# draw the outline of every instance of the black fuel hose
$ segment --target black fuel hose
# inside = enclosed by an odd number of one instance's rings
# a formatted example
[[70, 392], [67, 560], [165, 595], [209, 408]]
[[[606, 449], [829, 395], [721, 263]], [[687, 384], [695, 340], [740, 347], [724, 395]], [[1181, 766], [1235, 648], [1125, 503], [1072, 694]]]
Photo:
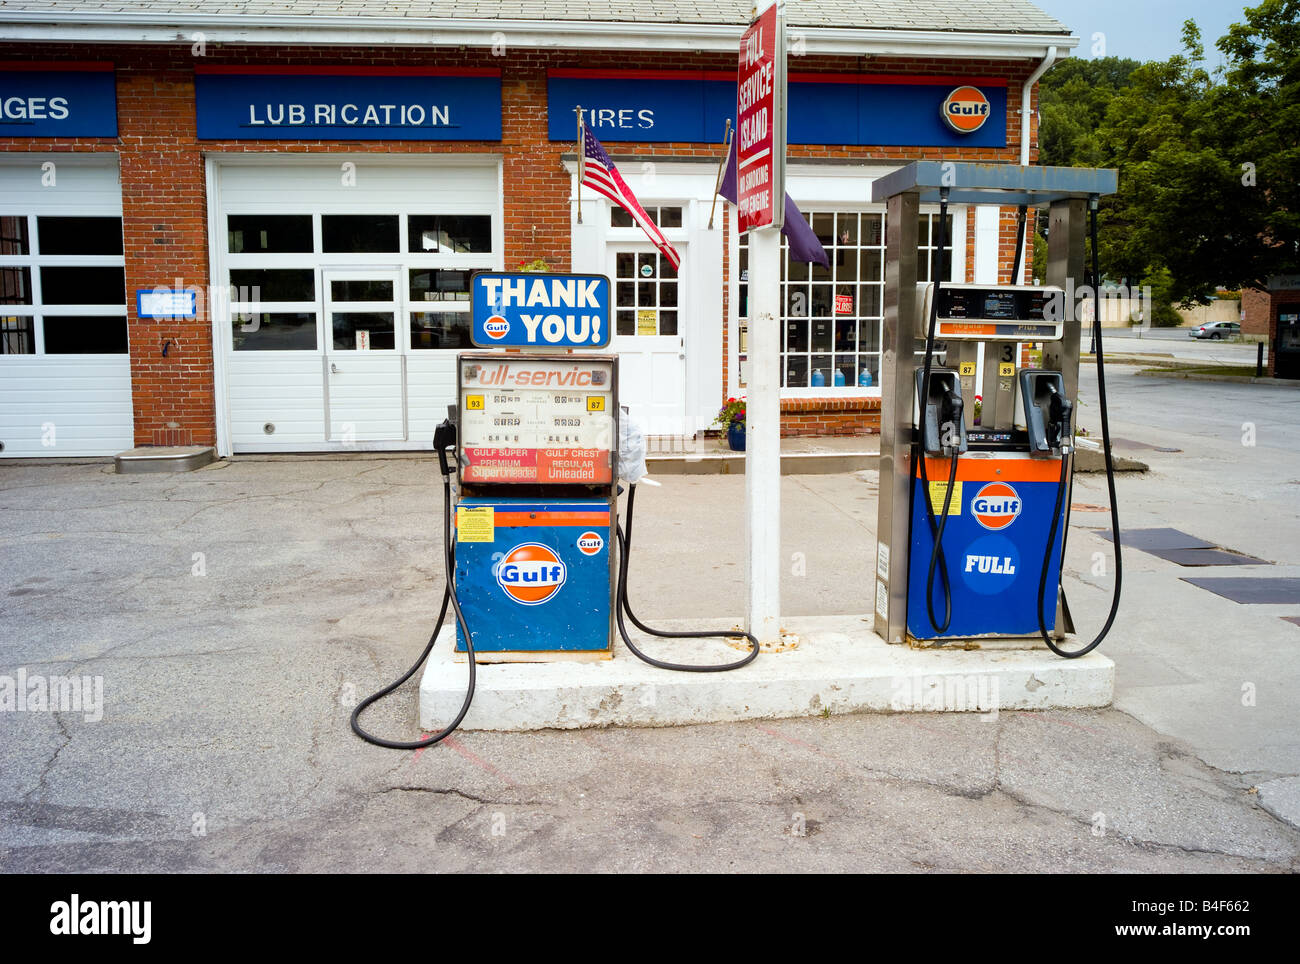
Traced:
[[[642, 622], [633, 612], [627, 599], [627, 581], [631, 551], [636, 484], [629, 483], [625, 527], [615, 527], [621, 553], [615, 606], [617, 628], [626, 646], [634, 655], [650, 665], [667, 670], [686, 672], [720, 672], [738, 669], [752, 662], [761, 650], [759, 640], [749, 632], [737, 630], [721, 632], [697, 631], [665, 631], [653, 629]], [[752, 648], [743, 658], [730, 663], [697, 665], [674, 663], [656, 659], [641, 651], [630, 638], [624, 619], [624, 613], [640, 631], [652, 636], [678, 639], [719, 638], [747, 638]]]
[[[1062, 658], [1078, 658], [1094, 650], [1107, 636], [1116, 618], [1122, 591], [1122, 547], [1108, 415], [1099, 295], [1098, 218], [1097, 199], [1090, 202], [1090, 235], [1092, 250], [1092, 282], [1094, 302], [1093, 336], [1095, 340], [1095, 358], [1098, 380], [1098, 398], [1104, 459], [1109, 499], [1115, 569], [1115, 581], [1108, 616], [1098, 635], [1082, 648], [1071, 651], [1062, 650], [1052, 639], [1046, 625], [1043, 602], [1055, 539], [1063, 511], [1063, 504], [1069, 484], [1067, 455], [1063, 451], [1061, 473], [1052, 521], [1039, 580], [1037, 611], [1040, 635], [1051, 651]], [[1062, 537], [1062, 558], [1064, 554], [1065, 533]]]
[[[361, 701], [352, 712], [350, 722], [352, 730], [361, 738], [374, 745], [394, 749], [411, 750], [424, 748], [440, 742], [453, 733], [461, 723], [469, 710], [475, 693], [476, 667], [472, 638], [456, 595], [454, 577], [454, 552], [451, 530], [451, 491], [449, 474], [443, 474], [444, 503], [444, 524], [443, 529], [444, 549], [445, 585], [441, 608], [431, 635], [422, 653], [412, 666], [397, 680]], [[465, 697], [460, 710], [449, 725], [428, 737], [412, 741], [394, 741], [374, 735], [363, 729], [359, 723], [360, 714], [373, 704], [391, 693], [410, 679], [424, 663], [431, 652], [442, 629], [449, 603], [453, 610], [466, 642], [469, 675]]]
[[[948, 490], [940, 520], [936, 518], [931, 498], [925, 453], [918, 437], [913, 446], [913, 457], [919, 467], [927, 518], [933, 542], [926, 589], [927, 614], [936, 634], [943, 634], [952, 622], [951, 585], [946, 561], [940, 541], [949, 515], [959, 456], [955, 446], [951, 459]], [[941, 188], [937, 263], [933, 269], [933, 288], [930, 307], [921, 387], [922, 397], [918, 399], [918, 413], [923, 427], [925, 414], [924, 406], [928, 400], [932, 366], [943, 261], [943, 247], [946, 242], [946, 219], [948, 204], [948, 188]], [[933, 595], [936, 566], [942, 583], [944, 596], [944, 618], [941, 623], [936, 620]]]

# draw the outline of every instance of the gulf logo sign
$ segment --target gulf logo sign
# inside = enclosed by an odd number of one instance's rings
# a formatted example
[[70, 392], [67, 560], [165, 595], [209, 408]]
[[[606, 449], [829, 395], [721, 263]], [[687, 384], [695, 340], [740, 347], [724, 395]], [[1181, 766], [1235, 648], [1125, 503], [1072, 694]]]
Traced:
[[967, 134], [977, 131], [984, 125], [991, 112], [990, 102], [985, 94], [977, 88], [969, 86], [955, 88], [942, 103], [942, 114], [949, 127], [958, 133]]
[[567, 568], [555, 551], [544, 545], [536, 543], [525, 543], [512, 548], [501, 560], [496, 569], [496, 580], [503, 590], [511, 599], [523, 605], [539, 605], [551, 599], [564, 584], [567, 576]]
[[484, 330], [487, 335], [495, 340], [499, 340], [505, 337], [510, 331], [510, 322], [503, 317], [496, 315], [484, 322]]
[[578, 550], [588, 556], [593, 556], [599, 553], [604, 546], [604, 539], [600, 534], [594, 531], [588, 531], [580, 535], [576, 543]]
[[1011, 525], [1022, 511], [1022, 502], [1017, 491], [1010, 484], [999, 482], [992, 482], [984, 485], [976, 494], [971, 502], [972, 515], [977, 523], [984, 528], [993, 531], [1003, 530]]

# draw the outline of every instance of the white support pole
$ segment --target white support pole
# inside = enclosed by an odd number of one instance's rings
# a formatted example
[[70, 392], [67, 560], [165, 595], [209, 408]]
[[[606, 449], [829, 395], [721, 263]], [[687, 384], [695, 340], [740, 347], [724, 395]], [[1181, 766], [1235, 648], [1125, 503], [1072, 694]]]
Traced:
[[780, 279], [781, 235], [778, 229], [764, 228], [749, 232], [749, 372], [746, 406], [746, 493], [749, 602], [746, 628], [763, 643], [776, 643], [780, 637], [781, 516], [780, 507]]

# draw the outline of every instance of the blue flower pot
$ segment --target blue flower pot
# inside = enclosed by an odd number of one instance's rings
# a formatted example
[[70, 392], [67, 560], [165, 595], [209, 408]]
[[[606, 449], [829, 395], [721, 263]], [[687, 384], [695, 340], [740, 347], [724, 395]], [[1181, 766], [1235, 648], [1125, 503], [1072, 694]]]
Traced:
[[727, 433], [727, 440], [730, 449], [734, 451], [745, 451], [745, 426], [744, 422], [733, 422], [728, 426]]

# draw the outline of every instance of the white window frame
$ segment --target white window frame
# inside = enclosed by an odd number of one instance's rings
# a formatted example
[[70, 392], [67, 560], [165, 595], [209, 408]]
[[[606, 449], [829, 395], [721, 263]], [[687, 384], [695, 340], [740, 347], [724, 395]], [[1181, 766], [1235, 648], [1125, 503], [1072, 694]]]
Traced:
[[[848, 200], [869, 197], [871, 181], [897, 169], [893, 166], [796, 164], [787, 168], [787, 191], [805, 213], [843, 212], [880, 214], [884, 220], [886, 205]], [[728, 339], [726, 382], [726, 397], [745, 397], [748, 389], [739, 385], [739, 338], [740, 326], [739, 303], [739, 265], [740, 239], [733, 205], [730, 212], [728, 236], [728, 309], [727, 313]], [[857, 399], [882, 397], [878, 379], [869, 389], [857, 385], [781, 388], [781, 398], [816, 398]], [[967, 205], [952, 205], [949, 212], [953, 220], [951, 270], [953, 279], [964, 280], [968, 255], [966, 241]], [[938, 204], [922, 204], [920, 214], [938, 214]]]

